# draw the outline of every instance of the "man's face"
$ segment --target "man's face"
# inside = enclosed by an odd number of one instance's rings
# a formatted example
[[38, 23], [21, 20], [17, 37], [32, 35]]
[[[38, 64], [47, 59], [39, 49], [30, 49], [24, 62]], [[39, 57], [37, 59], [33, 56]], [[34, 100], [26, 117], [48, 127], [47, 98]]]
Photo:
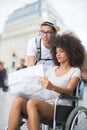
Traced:
[[42, 25], [40, 32], [41, 38], [43, 42], [46, 47], [49, 47], [50, 43], [50, 42], [55, 35], [55, 33], [52, 27], [48, 25]]

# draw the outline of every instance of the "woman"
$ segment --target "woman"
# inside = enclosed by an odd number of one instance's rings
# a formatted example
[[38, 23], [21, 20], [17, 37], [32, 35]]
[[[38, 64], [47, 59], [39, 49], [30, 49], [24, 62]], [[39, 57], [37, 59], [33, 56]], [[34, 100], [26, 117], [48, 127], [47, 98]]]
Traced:
[[[48, 118], [52, 119], [53, 118], [54, 108], [54, 101], [56, 97], [60, 94], [72, 94], [74, 90], [78, 84], [81, 78], [81, 74], [80, 67], [82, 66], [84, 59], [84, 49], [79, 39], [72, 34], [70, 33], [66, 33], [68, 34], [62, 34], [64, 35], [57, 36], [53, 42], [54, 43], [52, 47], [52, 53], [54, 62], [57, 66], [50, 68], [47, 72], [45, 77], [40, 78], [39, 83], [40, 84], [45, 88], [54, 92], [54, 96], [52, 99], [44, 101], [42, 101], [34, 99], [30, 99], [27, 103], [28, 123], [29, 130], [39, 130], [40, 128], [40, 120], [42, 120]], [[67, 101], [66, 102], [62, 101], [64, 102], [60, 102], [60, 104], [64, 104], [69, 105], [71, 104]]]

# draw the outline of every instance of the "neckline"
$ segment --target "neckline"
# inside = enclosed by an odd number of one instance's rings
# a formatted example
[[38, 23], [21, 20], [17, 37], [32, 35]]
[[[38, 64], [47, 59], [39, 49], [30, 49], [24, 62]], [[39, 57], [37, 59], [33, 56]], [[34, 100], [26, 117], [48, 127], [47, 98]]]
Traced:
[[73, 67], [72, 67], [68, 70], [66, 70], [68, 71], [63, 74], [57, 75], [57, 72], [56, 71], [59, 66], [56, 66], [55, 70], [54, 71], [56, 77], [62, 77], [66, 75], [71, 71]]

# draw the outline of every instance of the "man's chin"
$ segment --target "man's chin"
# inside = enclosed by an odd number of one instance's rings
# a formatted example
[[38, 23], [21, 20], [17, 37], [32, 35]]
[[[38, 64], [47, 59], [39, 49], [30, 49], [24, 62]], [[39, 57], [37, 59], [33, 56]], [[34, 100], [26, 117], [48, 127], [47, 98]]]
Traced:
[[44, 43], [45, 47], [50, 48], [50, 44], [48, 43]]

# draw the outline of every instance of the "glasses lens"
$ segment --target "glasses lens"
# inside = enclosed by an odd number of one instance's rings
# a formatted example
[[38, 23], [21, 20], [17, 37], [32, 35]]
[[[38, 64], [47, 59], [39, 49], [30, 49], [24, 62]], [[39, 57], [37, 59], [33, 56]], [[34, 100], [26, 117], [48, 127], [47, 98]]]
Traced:
[[50, 31], [46, 31], [46, 33], [44, 30], [40, 30], [39, 34], [40, 32], [40, 35], [45, 35], [43, 34], [48, 35], [50, 35], [54, 32]]

